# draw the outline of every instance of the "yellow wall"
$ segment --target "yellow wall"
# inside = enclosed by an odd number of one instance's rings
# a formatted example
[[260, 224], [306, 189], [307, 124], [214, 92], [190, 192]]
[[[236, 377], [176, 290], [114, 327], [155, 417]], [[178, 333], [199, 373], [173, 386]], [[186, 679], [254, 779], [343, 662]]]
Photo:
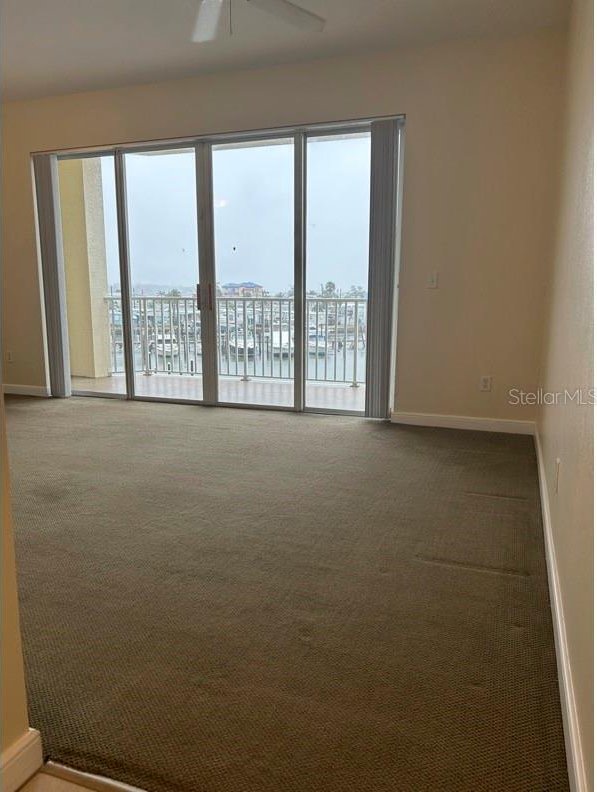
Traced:
[[[592, 3], [588, 0], [576, 0], [571, 27], [565, 152], [554, 261], [546, 315], [544, 364], [541, 383], [546, 392], [584, 388], [586, 398], [592, 384], [593, 330], [593, 108]], [[539, 428], [548, 488], [554, 546], [561, 590], [572, 676], [588, 778], [592, 780], [593, 712], [593, 636], [592, 632], [593, 584], [593, 444], [593, 408], [571, 405], [547, 406], [541, 410]], [[555, 488], [556, 458], [561, 459], [558, 492]]]
[[61, 161], [58, 165], [68, 326], [70, 367], [71, 376], [94, 377], [108, 377], [110, 362], [110, 337], [107, 305], [105, 299], [108, 292], [101, 171], [100, 161], [94, 158]]
[[28, 721], [19, 625], [14, 552], [10, 507], [8, 464], [3, 400], [0, 394], [0, 435], [2, 470], [2, 634], [1, 638], [2, 682], [2, 734], [1, 747], [2, 753], [12, 745], [28, 731]]
[[[398, 410], [522, 419], [534, 418], [537, 410], [508, 405], [506, 395], [509, 387], [536, 388], [538, 381], [541, 320], [541, 290], [552, 245], [562, 92], [565, 34], [561, 31], [543, 31], [510, 39], [463, 40], [416, 49], [201, 76], [184, 80], [5, 104], [3, 122], [3, 162], [5, 294], [5, 346], [14, 356], [5, 373], [5, 382], [24, 385], [44, 385], [43, 346], [29, 153], [36, 150], [57, 149], [399, 113], [407, 115], [403, 247], [398, 350]], [[494, 391], [482, 394], [478, 388], [480, 375], [494, 376]], [[426, 289], [427, 274], [436, 269], [440, 274], [440, 289]]]

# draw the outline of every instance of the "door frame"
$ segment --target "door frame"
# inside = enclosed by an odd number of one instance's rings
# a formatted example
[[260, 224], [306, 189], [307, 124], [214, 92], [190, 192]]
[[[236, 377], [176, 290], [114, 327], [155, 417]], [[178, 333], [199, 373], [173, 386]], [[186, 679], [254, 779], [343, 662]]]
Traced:
[[[395, 207], [401, 205], [404, 115], [389, 116], [234, 133], [224, 133], [151, 142], [34, 153], [38, 231], [44, 243], [41, 253], [44, 286], [56, 299], [46, 299], [46, 346], [51, 381], [70, 383], [65, 304], [57, 161], [110, 155], [114, 157], [125, 364], [126, 394], [102, 394], [76, 390], [75, 395], [108, 397], [172, 403], [230, 406], [241, 408], [325, 413], [383, 418], [389, 417], [394, 371], [393, 352], [399, 251], [395, 242], [400, 234], [400, 214]], [[289, 406], [220, 402], [218, 392], [218, 345], [212, 166], [212, 146], [228, 142], [245, 143], [292, 138], [294, 149], [294, 185], [294, 405]], [[308, 137], [356, 133], [366, 130], [371, 132], [371, 170], [367, 352], [365, 412], [306, 407], [305, 402], [305, 354], [306, 188], [306, 146]], [[198, 272], [201, 287], [201, 316], [203, 399], [161, 398], [136, 394], [134, 365], [126, 192], [126, 171], [125, 154], [174, 150], [194, 148], [197, 198]], [[69, 395], [67, 388], [51, 394], [57, 396]], [[376, 310], [370, 308], [375, 298]]]

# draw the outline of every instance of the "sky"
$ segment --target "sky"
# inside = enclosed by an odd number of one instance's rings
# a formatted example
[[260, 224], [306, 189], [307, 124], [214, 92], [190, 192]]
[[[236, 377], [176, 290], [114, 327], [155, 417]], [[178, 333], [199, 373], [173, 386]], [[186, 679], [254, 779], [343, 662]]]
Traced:
[[[256, 281], [272, 293], [290, 290], [293, 282], [293, 151], [291, 142], [255, 146], [213, 147], [213, 178], [216, 279], [220, 285], [229, 282]], [[353, 285], [367, 288], [370, 149], [370, 137], [309, 139], [307, 148], [307, 290], [319, 291], [328, 280], [344, 291]], [[131, 278], [136, 293], [150, 286], [193, 288], [198, 279], [198, 264], [194, 151], [147, 155], [125, 154]], [[118, 253], [113, 162], [111, 156], [102, 159], [108, 276], [110, 284], [118, 284]]]

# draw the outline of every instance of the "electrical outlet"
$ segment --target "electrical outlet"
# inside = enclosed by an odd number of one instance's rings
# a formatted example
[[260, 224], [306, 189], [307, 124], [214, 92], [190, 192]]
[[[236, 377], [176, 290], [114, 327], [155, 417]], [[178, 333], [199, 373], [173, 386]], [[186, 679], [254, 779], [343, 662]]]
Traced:
[[427, 279], [427, 289], [437, 289], [439, 281], [439, 272], [435, 271], [430, 273]]
[[487, 375], [481, 377], [480, 381], [479, 386], [480, 391], [488, 392], [492, 390], [492, 377]]
[[559, 484], [560, 470], [561, 462], [560, 458], [556, 458], [555, 473], [555, 492], [557, 495], [559, 488]]

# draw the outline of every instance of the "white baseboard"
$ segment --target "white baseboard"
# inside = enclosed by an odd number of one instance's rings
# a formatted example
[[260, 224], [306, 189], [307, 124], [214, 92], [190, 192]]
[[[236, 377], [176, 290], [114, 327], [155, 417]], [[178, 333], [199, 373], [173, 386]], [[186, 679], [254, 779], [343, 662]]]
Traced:
[[585, 767], [570, 662], [563, 605], [556, 558], [550, 510], [548, 483], [539, 432], [535, 430], [535, 443], [538, 466], [545, 550], [558, 671], [560, 695], [570, 788], [571, 792], [589, 792], [589, 783]]
[[448, 415], [394, 411], [391, 415], [391, 421], [395, 423], [421, 426], [458, 429], [508, 433], [532, 435], [535, 433], [535, 423], [530, 421]]
[[2, 386], [4, 394], [15, 395], [35, 396], [40, 397], [50, 397], [50, 389], [46, 386], [19, 385], [17, 384], [4, 384]]
[[29, 729], [20, 738], [2, 753], [0, 763], [1, 787], [4, 792], [15, 792], [42, 767], [42, 746], [40, 734], [36, 729]]

